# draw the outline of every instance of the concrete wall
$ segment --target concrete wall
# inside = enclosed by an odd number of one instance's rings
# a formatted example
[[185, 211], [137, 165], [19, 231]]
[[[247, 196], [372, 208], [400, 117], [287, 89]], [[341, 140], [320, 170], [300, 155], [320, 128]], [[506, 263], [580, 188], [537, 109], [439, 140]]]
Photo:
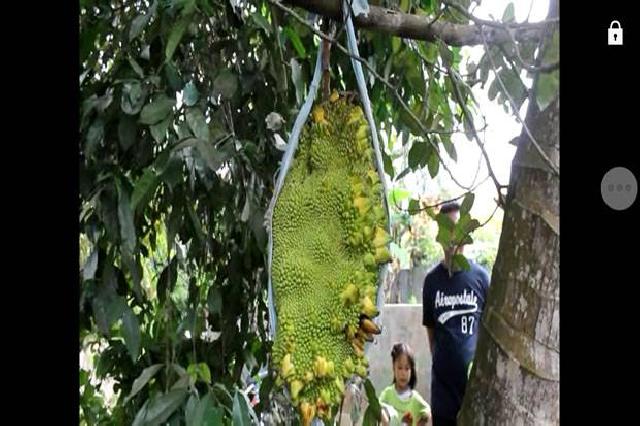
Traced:
[[[384, 388], [392, 383], [393, 378], [391, 352], [392, 345], [399, 342], [407, 343], [413, 350], [416, 358], [417, 376], [417, 385], [416, 389], [426, 401], [430, 403], [431, 362], [431, 353], [428, 346], [426, 329], [422, 326], [422, 304], [386, 304], [381, 312], [380, 321], [382, 328], [382, 332], [366, 349], [369, 362], [370, 379], [379, 395]], [[355, 425], [361, 426], [365, 409], [367, 405], [366, 396], [361, 400], [354, 399], [350, 392], [346, 392], [343, 407], [343, 413], [340, 419], [335, 422], [337, 426], [349, 426], [354, 425], [350, 414], [355, 404], [360, 406], [361, 417]]]
[[380, 318], [382, 329], [381, 333], [370, 346], [366, 352], [369, 359], [370, 379], [377, 391], [379, 392], [391, 383], [393, 379], [391, 352], [393, 344], [400, 342], [408, 344], [413, 350], [416, 358], [417, 376], [417, 385], [416, 389], [426, 401], [430, 401], [431, 361], [431, 353], [428, 346], [426, 329], [422, 326], [422, 304], [385, 304]]

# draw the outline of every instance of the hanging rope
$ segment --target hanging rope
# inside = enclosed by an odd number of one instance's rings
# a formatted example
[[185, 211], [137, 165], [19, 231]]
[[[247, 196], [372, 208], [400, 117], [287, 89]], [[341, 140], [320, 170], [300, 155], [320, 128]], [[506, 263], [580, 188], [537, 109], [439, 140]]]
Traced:
[[[381, 184], [382, 182], [385, 211], [387, 218], [387, 233], [391, 236], [390, 223], [390, 218], [387, 193], [388, 194], [383, 162], [378, 137], [377, 127], [373, 117], [365, 79], [360, 62], [354, 59], [354, 57], [360, 57], [357, 44], [354, 26], [351, 17], [352, 11], [347, 0], [343, 0], [343, 12], [346, 25], [348, 46], [348, 51], [352, 55], [351, 62], [354, 70], [364, 112], [370, 128], [375, 157], [375, 162]], [[377, 299], [376, 303], [378, 310], [381, 312], [385, 302], [384, 285], [388, 271], [388, 266], [385, 264], [380, 267]], [[380, 323], [380, 315], [374, 321], [379, 327]], [[365, 353], [367, 353], [371, 345], [367, 344], [365, 347]]]
[[[277, 325], [271, 277], [273, 246], [272, 221], [274, 208], [288, 172], [298, 145], [299, 136], [311, 110], [323, 73], [323, 62], [322, 58], [327, 56], [328, 42], [321, 40], [318, 49], [313, 77], [303, 105], [296, 119], [285, 150], [274, 189], [274, 194], [265, 216], [268, 234], [268, 294], [269, 338], [275, 339]], [[370, 129], [375, 159], [375, 164], [383, 190], [384, 206], [387, 219], [387, 231], [390, 236], [389, 211], [386, 180], [378, 136], [377, 128], [375, 124], [362, 68], [360, 63], [352, 58], [351, 62], [355, 73], [362, 106]], [[352, 19], [352, 11], [347, 1], [343, 1], [344, 18], [346, 26], [349, 52], [355, 56], [359, 56], [356, 37]], [[382, 311], [384, 304], [384, 284], [388, 270], [387, 264], [380, 266], [377, 299], [376, 303], [378, 310]], [[366, 0], [358, 0], [357, 12], [366, 13], [368, 6]], [[325, 424], [320, 419], [314, 418], [312, 424], [316, 426]], [[371, 345], [367, 344], [364, 349], [367, 354]], [[374, 321], [379, 325], [379, 316]]]
[[279, 173], [274, 190], [274, 194], [266, 213], [266, 221], [269, 239], [268, 244], [268, 300], [269, 322], [269, 335], [271, 339], [275, 339], [275, 333], [277, 322], [273, 300], [273, 294], [271, 276], [273, 242], [272, 223], [273, 211], [279, 194], [284, 183], [284, 180], [292, 162], [295, 150], [297, 149], [299, 137], [313, 104], [322, 74], [322, 50], [325, 42], [321, 41], [318, 47], [315, 70], [305, 101], [297, 116], [284, 153]]

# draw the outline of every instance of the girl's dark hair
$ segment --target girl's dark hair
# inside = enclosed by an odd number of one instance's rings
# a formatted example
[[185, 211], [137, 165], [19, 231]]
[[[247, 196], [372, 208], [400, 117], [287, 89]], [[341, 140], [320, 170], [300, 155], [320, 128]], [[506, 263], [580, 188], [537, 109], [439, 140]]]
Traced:
[[[416, 367], [415, 362], [415, 358], [412, 350], [408, 344], [402, 343], [396, 343], [393, 347], [391, 352], [392, 362], [394, 363], [400, 355], [406, 355], [410, 365], [411, 372], [411, 376], [408, 384], [411, 389], [415, 388], [417, 381]], [[393, 383], [395, 383], [395, 375], [394, 377]]]

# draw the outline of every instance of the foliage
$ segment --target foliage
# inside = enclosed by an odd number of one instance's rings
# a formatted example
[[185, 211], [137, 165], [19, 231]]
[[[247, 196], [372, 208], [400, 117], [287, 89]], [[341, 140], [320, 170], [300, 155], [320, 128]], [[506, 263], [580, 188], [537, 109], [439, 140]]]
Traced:
[[[282, 152], [274, 146], [276, 136], [285, 140], [303, 97], [315, 60], [317, 42], [310, 30], [265, 1], [215, 0], [136, 0], [118, 4], [102, 0], [80, 0], [80, 103], [79, 146], [80, 160], [80, 346], [88, 336], [98, 336], [106, 342], [105, 350], [94, 353], [97, 382], [115, 380], [116, 407], [105, 407], [93, 384], [81, 374], [81, 420], [87, 424], [146, 424], [162, 422], [173, 424], [209, 424], [245, 422], [254, 415], [240, 390], [268, 359], [265, 255], [267, 236], [262, 222]], [[460, 49], [437, 43], [404, 41], [366, 30], [360, 34], [361, 55], [396, 88], [410, 109], [427, 127], [452, 132], [461, 126], [462, 111], [453, 98], [451, 81], [442, 70], [443, 65], [461, 71]], [[423, 134], [385, 85], [371, 78], [369, 89], [376, 122], [398, 130], [404, 145], [412, 133], [418, 140], [408, 157], [413, 168], [427, 168], [432, 175], [440, 172], [435, 149], [454, 157], [449, 134]], [[348, 58], [334, 50], [331, 60], [332, 85], [344, 91], [357, 88]], [[410, 1], [399, 5], [416, 13], [432, 14], [440, 8], [439, 2]], [[257, 411], [266, 410], [271, 402], [267, 375]], [[470, 84], [461, 84], [463, 101], [473, 106]], [[392, 179], [399, 174], [390, 167], [387, 146], [383, 153], [387, 172]], [[464, 22], [464, 18], [449, 10], [442, 19]], [[483, 62], [476, 70], [486, 82], [489, 71]], [[266, 118], [275, 112], [282, 119], [283, 127]]]

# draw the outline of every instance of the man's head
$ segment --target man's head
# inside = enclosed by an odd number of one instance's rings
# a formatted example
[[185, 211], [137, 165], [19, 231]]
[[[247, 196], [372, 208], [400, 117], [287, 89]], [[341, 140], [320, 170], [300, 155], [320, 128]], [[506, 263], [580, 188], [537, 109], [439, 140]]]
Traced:
[[440, 209], [440, 213], [445, 214], [455, 223], [456, 223], [459, 218], [460, 206], [457, 202], [453, 201], [455, 202], [448, 202], [442, 205]]
[[[452, 202], [448, 202], [442, 205], [440, 212], [441, 213], [449, 217], [454, 224], [458, 221], [460, 214], [460, 204], [454, 201]], [[454, 254], [453, 252], [455, 248], [455, 242], [452, 241], [450, 246], [443, 246], [444, 254], [447, 260]], [[461, 254], [463, 251], [463, 246], [461, 245], [456, 252], [456, 254]]]

